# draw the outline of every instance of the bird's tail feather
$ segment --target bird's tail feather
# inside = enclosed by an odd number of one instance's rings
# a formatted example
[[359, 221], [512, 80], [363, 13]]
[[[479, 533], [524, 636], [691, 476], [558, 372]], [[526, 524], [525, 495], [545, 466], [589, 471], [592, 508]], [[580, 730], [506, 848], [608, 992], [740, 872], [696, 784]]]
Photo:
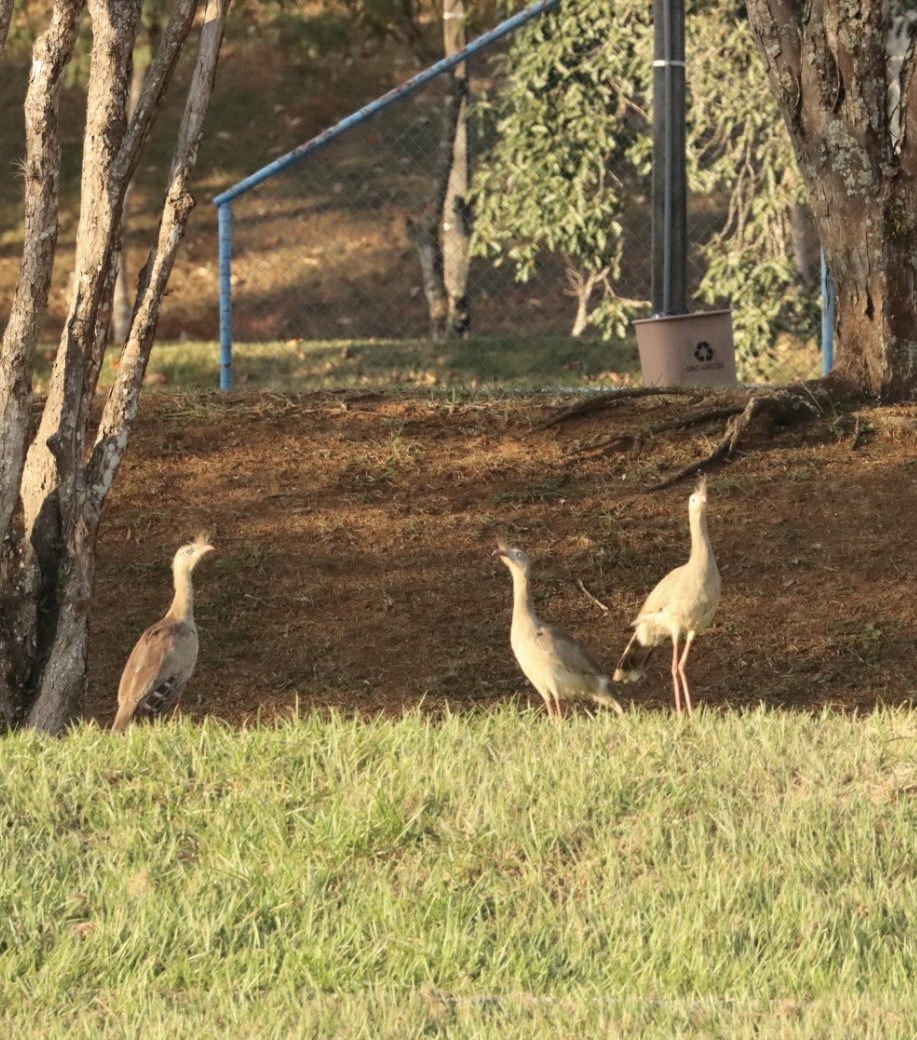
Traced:
[[133, 714], [133, 707], [129, 704], [119, 705], [115, 719], [112, 726], [112, 733], [125, 733], [131, 721]]
[[639, 633], [635, 632], [628, 643], [613, 676], [613, 681], [621, 683], [633, 682], [641, 678], [654, 648], [653, 644], [645, 645], [639, 641]]
[[609, 693], [603, 691], [601, 692], [596, 691], [591, 694], [592, 700], [606, 708], [612, 710], [623, 717], [624, 711], [621, 705], [617, 699]]

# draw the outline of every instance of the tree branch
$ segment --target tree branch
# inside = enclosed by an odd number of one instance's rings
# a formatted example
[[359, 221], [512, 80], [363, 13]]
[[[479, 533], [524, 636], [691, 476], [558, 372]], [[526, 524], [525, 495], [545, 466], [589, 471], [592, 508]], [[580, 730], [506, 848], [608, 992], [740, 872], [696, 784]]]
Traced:
[[108, 395], [87, 469], [87, 502], [93, 509], [100, 510], [119, 467], [138, 408], [143, 377], [152, 347], [162, 299], [185, 227], [195, 202], [188, 191], [211, 94], [230, 0], [206, 0], [197, 61], [179, 133], [156, 244], [151, 252], [142, 276], [129, 335], [121, 356], [116, 379]]
[[0, 353], [0, 542], [6, 536], [19, 493], [32, 406], [32, 364], [41, 318], [46, 308], [53, 268], [58, 230], [60, 144], [58, 119], [59, 99], [64, 74], [75, 43], [84, 3], [56, 0], [48, 30], [35, 42], [30, 80], [25, 103], [26, 156], [24, 169], [25, 193], [24, 219], [25, 235], [19, 274]]

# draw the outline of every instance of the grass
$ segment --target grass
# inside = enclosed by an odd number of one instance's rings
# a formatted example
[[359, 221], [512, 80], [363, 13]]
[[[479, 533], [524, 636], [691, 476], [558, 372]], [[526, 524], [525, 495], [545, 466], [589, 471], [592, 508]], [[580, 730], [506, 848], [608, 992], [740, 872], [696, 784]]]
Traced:
[[[606, 343], [557, 337], [516, 340], [479, 337], [446, 343], [407, 340], [339, 341], [236, 344], [233, 351], [234, 377], [239, 390], [247, 387], [297, 392], [312, 390], [350, 388], [375, 389], [403, 385], [444, 386], [475, 389], [498, 386], [526, 389], [543, 386], [562, 387], [607, 380], [613, 371], [619, 379], [634, 379], [640, 371], [634, 342]], [[153, 351], [148, 369], [153, 386], [212, 389], [219, 386], [220, 352], [218, 343], [193, 341], [182, 343], [159, 343]], [[52, 352], [47, 346], [37, 353], [35, 385], [39, 391], [47, 390]], [[100, 378], [101, 389], [112, 384], [118, 355], [114, 349], [107, 355]]]
[[[292, 393], [331, 389], [379, 389], [410, 386], [450, 388], [473, 393], [483, 389], [531, 390], [539, 388], [598, 387], [639, 383], [641, 377], [636, 345], [632, 339], [606, 342], [549, 336], [514, 340], [495, 337], [480, 337], [442, 343], [413, 340], [384, 340], [298, 341], [235, 345], [232, 355], [236, 389], [265, 389]], [[147, 369], [152, 389], [215, 389], [220, 385], [220, 344], [208, 340], [157, 344]], [[815, 368], [791, 370], [780, 360], [759, 373], [763, 381], [815, 376]], [[47, 390], [53, 348], [47, 345], [37, 352], [34, 383], [39, 393]], [[112, 349], [103, 364], [99, 385], [103, 391], [113, 382], [118, 353]]]
[[183, 723], [135, 729], [122, 741], [87, 726], [61, 742], [22, 732], [4, 738], [0, 895], [0, 1031], [16, 1037], [526, 1036], [911, 1037], [917, 1025], [916, 717], [883, 711], [868, 718], [771, 714], [702, 714], [685, 725], [661, 715], [575, 717], [556, 730], [539, 715], [507, 709], [478, 715], [365, 721], [315, 715], [282, 725], [238, 731]]

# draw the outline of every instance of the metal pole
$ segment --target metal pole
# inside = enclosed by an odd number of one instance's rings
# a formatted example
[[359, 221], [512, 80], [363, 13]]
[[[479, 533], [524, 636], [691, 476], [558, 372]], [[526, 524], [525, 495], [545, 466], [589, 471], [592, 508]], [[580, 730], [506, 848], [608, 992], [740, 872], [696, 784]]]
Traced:
[[652, 245], [653, 265], [652, 298], [654, 315], [687, 314], [687, 189], [685, 147], [685, 0], [654, 0], [653, 224]]
[[226, 391], [233, 389], [232, 337], [232, 297], [231, 274], [232, 240], [232, 217], [231, 202], [226, 201], [218, 206], [219, 296], [220, 356], [220, 389]]

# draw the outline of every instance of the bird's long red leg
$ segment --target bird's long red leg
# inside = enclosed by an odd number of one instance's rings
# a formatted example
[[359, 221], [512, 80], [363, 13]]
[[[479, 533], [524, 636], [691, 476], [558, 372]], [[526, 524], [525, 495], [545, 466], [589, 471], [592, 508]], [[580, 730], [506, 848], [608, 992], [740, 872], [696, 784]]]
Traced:
[[676, 715], [680, 716], [682, 711], [681, 704], [681, 696], [679, 682], [679, 670], [678, 666], [679, 662], [678, 653], [678, 637], [673, 635], [673, 653], [672, 668], [671, 672], [673, 681]]
[[549, 719], [549, 720], [553, 721], [554, 717], [554, 709], [553, 700], [550, 694], [548, 694], [543, 698], [545, 703]]
[[563, 719], [563, 713], [560, 700], [555, 693], [554, 698], [554, 702], [556, 714], [555, 718], [556, 718], [557, 723], [562, 723]]
[[681, 681], [686, 710], [689, 715], [693, 714], [693, 710], [688, 683], [685, 670], [685, 666], [694, 636], [693, 631], [687, 634], [684, 650], [679, 661], [678, 667], [678, 671]]

